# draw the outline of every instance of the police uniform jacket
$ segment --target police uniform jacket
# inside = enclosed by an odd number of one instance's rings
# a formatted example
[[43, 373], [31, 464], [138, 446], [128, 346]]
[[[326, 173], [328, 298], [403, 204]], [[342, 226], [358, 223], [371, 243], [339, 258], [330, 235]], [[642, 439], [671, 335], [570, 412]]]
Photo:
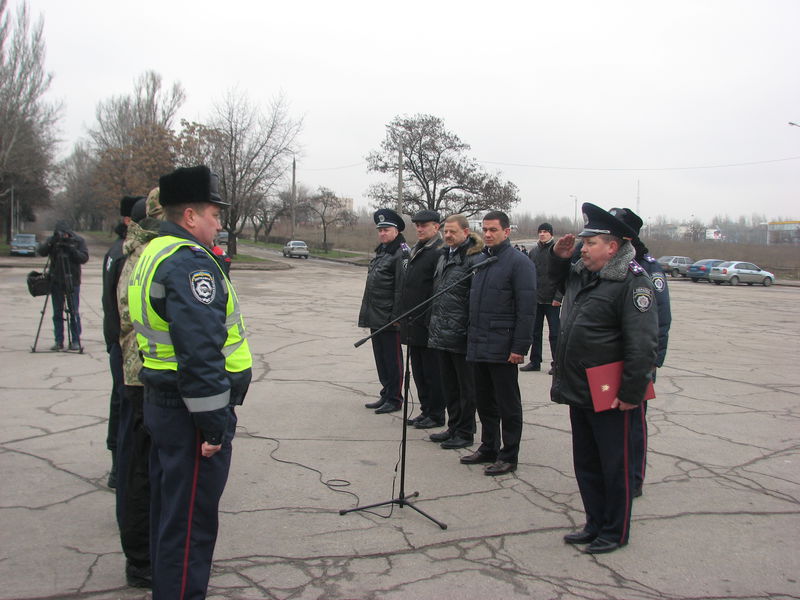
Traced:
[[42, 256], [50, 256], [50, 272], [52, 284], [64, 286], [66, 277], [65, 265], [62, 261], [62, 257], [66, 259], [66, 265], [71, 276], [72, 285], [77, 286], [81, 283], [81, 265], [87, 263], [89, 256], [88, 249], [84, 239], [66, 227], [57, 225], [55, 233], [39, 246], [38, 253]]
[[[405, 265], [401, 297], [401, 306], [399, 313], [404, 313], [432, 296], [434, 273], [440, 255], [438, 250], [443, 244], [443, 240], [437, 235], [426, 242], [417, 242], [410, 251], [409, 259]], [[409, 345], [426, 346], [428, 341], [428, 326], [430, 319], [430, 303], [404, 319], [401, 325], [401, 340]]]
[[376, 254], [369, 264], [367, 279], [359, 315], [358, 326], [374, 329], [380, 328], [394, 318], [401, 314], [400, 309], [403, 273], [403, 261], [409, 259], [410, 250], [401, 233], [395, 239], [387, 245], [381, 244], [376, 248]]
[[571, 266], [570, 260], [551, 256], [551, 274], [559, 286], [565, 285], [551, 396], [554, 402], [590, 409], [592, 405], [585, 369], [621, 360], [625, 362], [618, 399], [635, 406], [641, 403], [655, 364], [658, 332], [657, 311], [654, 305], [654, 289], [649, 277], [633, 259], [635, 253], [630, 243], [625, 243], [614, 257], [597, 273], [590, 272], [580, 261]]
[[[178, 364], [178, 370], [161, 370], [142, 367], [140, 378], [145, 385], [145, 401], [164, 407], [185, 407], [184, 398], [199, 398], [229, 394], [229, 405], [242, 404], [251, 378], [251, 368], [237, 373], [227, 371], [222, 350], [227, 340], [226, 307], [229, 291], [224, 277], [216, 261], [189, 232], [173, 222], [162, 222], [160, 229], [160, 235], [171, 235], [188, 240], [196, 245], [181, 247], [159, 265], [153, 277], [153, 283], [164, 287], [163, 297], [155, 298], [151, 292], [151, 303], [156, 313], [169, 323], [169, 330]], [[195, 425], [202, 432], [204, 441], [214, 445], [221, 444], [231, 411], [226, 406], [218, 409], [191, 412]], [[213, 296], [202, 301], [193, 285], [192, 275], [200, 272], [209, 273], [213, 280]]]
[[648, 274], [654, 286], [658, 317], [658, 345], [656, 363], [656, 367], [661, 367], [664, 362], [667, 350], [669, 331], [671, 324], [671, 312], [669, 291], [667, 284], [666, 277], [657, 260], [645, 252], [640, 258], [638, 251], [635, 259]]
[[536, 306], [536, 268], [525, 254], [515, 250], [507, 239], [495, 247], [482, 250], [488, 257], [497, 256], [498, 262], [477, 271], [470, 289], [467, 361], [480, 362], [506, 363], [511, 353], [526, 355], [531, 344]]
[[[428, 330], [428, 347], [464, 355], [467, 351], [467, 330], [469, 311], [469, 294], [471, 279], [466, 279], [438, 297], [432, 303], [430, 320]], [[468, 238], [451, 254], [447, 245], [437, 253], [438, 260], [434, 274], [433, 294], [443, 290], [468, 274], [473, 267], [486, 259], [486, 255], [482, 253], [484, 243], [478, 234], [470, 233]]]
[[529, 252], [529, 256], [536, 267], [537, 279], [537, 303], [542, 304], [550, 304], [554, 301], [561, 301], [562, 295], [551, 279], [549, 272], [549, 264], [551, 255], [551, 249], [555, 242], [553, 237], [549, 242], [545, 243], [537, 242]]

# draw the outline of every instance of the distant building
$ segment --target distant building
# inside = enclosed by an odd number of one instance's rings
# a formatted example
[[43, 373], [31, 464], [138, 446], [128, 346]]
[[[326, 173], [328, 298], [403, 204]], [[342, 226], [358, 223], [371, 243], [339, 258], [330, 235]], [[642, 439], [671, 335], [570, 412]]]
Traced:
[[774, 244], [789, 243], [792, 244], [800, 244], [800, 221], [776, 221], [767, 223], [767, 244]]

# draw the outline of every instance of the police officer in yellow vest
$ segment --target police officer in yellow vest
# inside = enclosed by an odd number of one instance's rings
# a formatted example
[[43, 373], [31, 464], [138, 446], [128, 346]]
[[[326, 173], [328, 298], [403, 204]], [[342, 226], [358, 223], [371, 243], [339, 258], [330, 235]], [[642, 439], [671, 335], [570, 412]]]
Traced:
[[160, 199], [167, 220], [162, 224], [159, 237], [154, 238], [143, 251], [129, 280], [129, 307], [143, 361], [140, 378], [144, 385], [144, 422], [153, 439], [150, 461], [151, 497], [151, 556], [154, 599], [205, 598], [218, 526], [218, 505], [227, 479], [236, 424], [235, 406], [242, 403], [250, 382], [252, 362], [236, 292], [212, 253], [213, 239], [221, 229], [219, 211], [229, 205], [220, 197], [218, 177], [203, 165], [178, 169], [160, 178]]

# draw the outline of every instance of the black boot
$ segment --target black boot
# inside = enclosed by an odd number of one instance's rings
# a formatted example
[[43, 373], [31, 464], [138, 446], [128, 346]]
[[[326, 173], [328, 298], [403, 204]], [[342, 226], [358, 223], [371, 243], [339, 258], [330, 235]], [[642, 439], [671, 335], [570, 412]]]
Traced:
[[112, 466], [108, 478], [107, 484], [109, 488], [114, 489], [116, 488], [117, 478], [117, 454], [116, 449], [111, 449], [112, 459]]

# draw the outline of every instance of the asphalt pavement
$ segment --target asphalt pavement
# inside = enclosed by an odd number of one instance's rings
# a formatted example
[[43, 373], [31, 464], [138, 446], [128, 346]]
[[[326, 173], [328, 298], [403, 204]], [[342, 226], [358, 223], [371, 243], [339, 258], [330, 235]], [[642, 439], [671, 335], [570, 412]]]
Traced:
[[[668, 356], [649, 407], [650, 447], [644, 495], [635, 500], [630, 545], [609, 555], [589, 556], [562, 542], [562, 536], [583, 523], [583, 512], [572, 469], [568, 409], [549, 402], [549, 377], [544, 373], [520, 373], [525, 423], [518, 471], [498, 478], [485, 477], [480, 466], [461, 466], [457, 459], [471, 450], [444, 450], [426, 439], [429, 432], [409, 429], [404, 495], [419, 491], [416, 506], [447, 526], [444, 530], [411, 508], [387, 507], [341, 515], [340, 510], [399, 497], [400, 477], [396, 470], [402, 427], [400, 414], [376, 415], [363, 407], [379, 393], [370, 346], [353, 347], [366, 333], [355, 325], [366, 272], [355, 265], [276, 257], [271, 270], [233, 270], [255, 360], [253, 384], [240, 412], [231, 473], [221, 505], [220, 532], [208, 597], [231, 599], [647, 599], [800, 598], [800, 289], [792, 287], [732, 287], [672, 280], [673, 321]], [[47, 307], [37, 353], [30, 352], [44, 300], [28, 296], [24, 277], [38, 259], [0, 260], [0, 325], [2, 329], [0, 372], [0, 599], [134, 599], [149, 595], [125, 586], [124, 563], [114, 516], [114, 493], [105, 486], [111, 457], [105, 447], [110, 379], [101, 328], [101, 248], [92, 246], [81, 289], [84, 354], [52, 353], [51, 312]]]

